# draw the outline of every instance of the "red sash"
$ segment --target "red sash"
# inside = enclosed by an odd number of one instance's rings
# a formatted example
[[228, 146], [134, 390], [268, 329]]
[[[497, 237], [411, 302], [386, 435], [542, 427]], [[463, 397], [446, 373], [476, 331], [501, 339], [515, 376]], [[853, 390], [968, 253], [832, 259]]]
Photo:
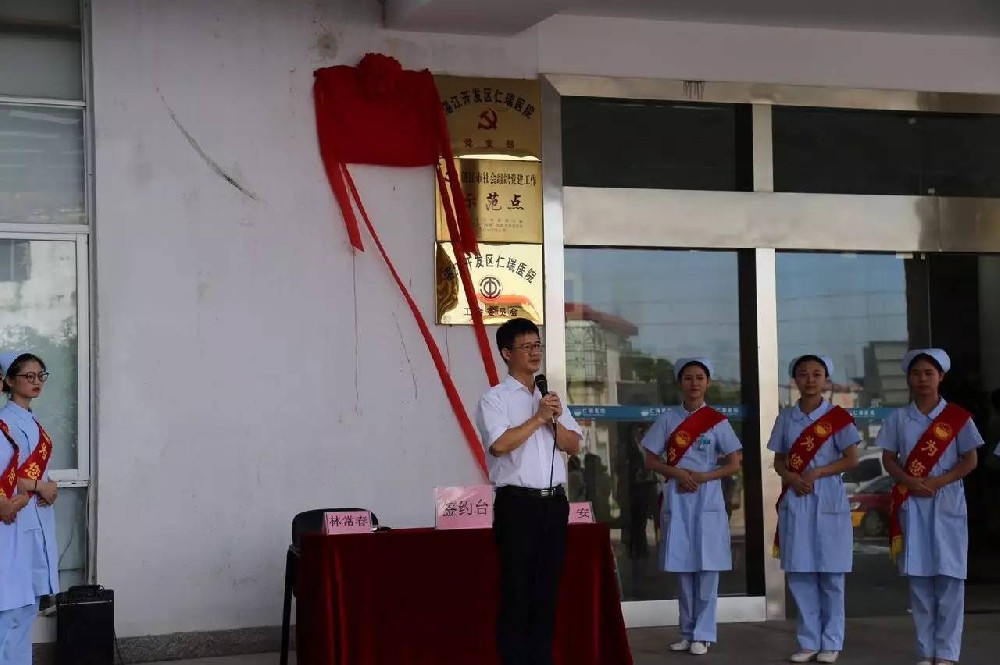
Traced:
[[[903, 468], [907, 474], [919, 478], [926, 478], [972, 415], [960, 406], [949, 403], [921, 436], [917, 444], [910, 453]], [[892, 490], [889, 533], [890, 541], [890, 555], [894, 563], [904, 547], [902, 530], [898, 512], [900, 508], [909, 496], [908, 488], [897, 481]]]
[[0, 477], [0, 493], [4, 498], [9, 499], [15, 494], [19, 456], [19, 447], [12, 437], [6, 423], [0, 419], [0, 430], [13, 447], [13, 453], [7, 466]]
[[[799, 474], [806, 470], [822, 446], [837, 433], [849, 425], [854, 423], [852, 416], [844, 409], [839, 406], [835, 406], [814, 423], [805, 429], [793, 443], [786, 457], [786, 466], [792, 472]], [[772, 555], [777, 559], [780, 555], [780, 524], [775, 531], [772, 549]], [[789, 489], [789, 485], [784, 483], [775, 506], [780, 518], [780, 506], [783, 499]]]
[[[32, 453], [18, 469], [18, 447], [10, 433], [7, 424], [0, 419], [0, 430], [15, 449], [15, 453], [10, 463], [4, 473], [0, 488], [9, 499], [16, 488], [16, 478], [19, 477], [37, 481], [41, 479], [46, 471], [52, 453], [53, 445], [51, 438], [37, 420], [35, 422], [39, 429], [39, 442]], [[16, 474], [12, 475], [16, 467]], [[34, 492], [28, 492], [29, 496]]]
[[39, 431], [39, 442], [32, 453], [25, 461], [18, 471], [18, 476], [24, 478], [37, 481], [41, 479], [46, 471], [51, 456], [53, 445], [52, 440], [42, 426], [36, 421]]
[[709, 406], [704, 406], [687, 417], [669, 436], [666, 443], [666, 457], [665, 462], [670, 466], [676, 466], [690, 448], [692, 443], [715, 426], [726, 420], [725, 416]]

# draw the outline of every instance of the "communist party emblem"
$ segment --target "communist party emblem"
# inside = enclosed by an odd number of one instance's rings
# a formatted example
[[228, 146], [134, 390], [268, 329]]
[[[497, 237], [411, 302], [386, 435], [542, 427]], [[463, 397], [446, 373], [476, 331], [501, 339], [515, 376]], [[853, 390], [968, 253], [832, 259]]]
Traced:
[[933, 429], [933, 433], [936, 438], [943, 441], [950, 439], [953, 433], [952, 426], [944, 422], [938, 422]]
[[685, 431], [679, 431], [674, 436], [675, 442], [679, 447], [684, 448], [688, 447], [691, 442], [691, 436], [689, 432]]

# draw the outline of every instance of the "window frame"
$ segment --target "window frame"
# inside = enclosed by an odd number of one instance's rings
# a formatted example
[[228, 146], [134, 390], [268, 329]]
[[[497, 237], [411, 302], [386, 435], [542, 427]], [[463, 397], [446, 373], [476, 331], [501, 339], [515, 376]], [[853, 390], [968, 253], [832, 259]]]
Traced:
[[[79, 488], [85, 491], [81, 518], [84, 522], [84, 579], [94, 582], [96, 546], [94, 527], [96, 502], [93, 497], [95, 445], [94, 412], [94, 373], [91, 365], [94, 335], [92, 312], [93, 264], [91, 236], [94, 219], [94, 130], [91, 103], [92, 89], [90, 44], [92, 35], [90, 26], [91, 0], [78, 0], [79, 10], [80, 57], [81, 99], [39, 98], [0, 94], [0, 104], [7, 106], [21, 106], [29, 108], [76, 109], [82, 113], [83, 167], [83, 216], [80, 224], [0, 223], [0, 239], [43, 241], [69, 241], [75, 243], [76, 265], [77, 362], [77, 458], [74, 468], [53, 470], [49, 474], [61, 488]], [[73, 29], [78, 26], [67, 25], [60, 29]]]

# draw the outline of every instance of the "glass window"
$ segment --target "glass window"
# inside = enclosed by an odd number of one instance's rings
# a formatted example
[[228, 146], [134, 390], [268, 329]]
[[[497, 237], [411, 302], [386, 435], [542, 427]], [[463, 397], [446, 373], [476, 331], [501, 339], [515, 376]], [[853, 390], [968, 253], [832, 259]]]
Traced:
[[[79, 360], [89, 358], [87, 328], [89, 304], [77, 286], [87, 284], [86, 223], [87, 150], [85, 136], [86, 117], [81, 2], [77, 0], [0, 0], [0, 104], [0, 349], [32, 351], [44, 360], [51, 375], [34, 408], [55, 443], [50, 468], [61, 489], [55, 510], [62, 588], [87, 581], [89, 535], [87, 517], [90, 476], [89, 434], [86, 425], [90, 408], [88, 372]], [[53, 225], [76, 225], [73, 234]], [[30, 235], [24, 232], [23, 224], [36, 224]]]
[[[592, 501], [597, 519], [610, 524], [625, 601], [676, 598], [672, 577], [659, 571], [656, 553], [661, 539], [657, 505], [661, 478], [645, 469], [641, 438], [663, 406], [680, 404], [680, 393], [672, 374], [678, 357], [708, 355], [716, 366], [708, 401], [728, 414], [745, 447], [745, 455], [759, 464], [756, 440], [745, 439], [757, 426], [744, 427], [748, 401], [745, 383], [757, 382], [743, 377], [745, 326], [741, 326], [739, 286], [741, 263], [738, 252], [651, 250], [600, 248], [567, 248], [565, 254], [566, 278], [566, 336], [568, 391], [567, 402], [585, 430], [584, 449], [579, 459], [571, 460], [570, 493], [578, 500]], [[760, 516], [747, 501], [744, 480], [760, 472], [749, 470], [724, 481], [734, 554], [734, 570], [721, 575], [721, 594], [748, 593], [748, 564], [763, 547], [749, 544], [748, 523], [759, 523]]]
[[980, 197], [1000, 197], [1000, 116], [775, 106], [772, 111], [774, 183], [776, 191], [884, 195], [926, 195]]
[[87, 531], [87, 488], [61, 488], [54, 506], [56, 519], [56, 540], [59, 546], [59, 566], [60, 588], [65, 590], [74, 585], [84, 583], [86, 579], [86, 563], [88, 550]]
[[562, 102], [563, 181], [566, 186], [747, 191], [752, 189], [752, 141], [749, 106], [575, 97], [565, 97]]
[[0, 104], [0, 223], [40, 223], [85, 224], [85, 185], [83, 111], [75, 108], [59, 108]]
[[42, 423], [53, 439], [54, 444], [51, 470], [78, 468], [77, 428], [78, 419], [77, 364], [78, 332], [76, 242], [71, 240], [58, 241], [40, 240], [0, 240], [0, 272], [4, 266], [3, 254], [23, 256], [27, 266], [15, 269], [17, 279], [2, 279], [6, 276], [0, 273], [0, 348], [33, 352], [45, 361], [50, 375], [42, 395], [34, 406]]
[[[31, 32], [16, 34], [2, 34], [0, 45], [0, 94], [7, 96], [71, 100], [81, 100], [83, 95], [83, 84], [81, 74], [81, 44], [79, 32], [37, 32], [34, 27]], [[0, 22], [0, 31], [5, 27]]]
[[69, 28], [75, 27], [79, 31], [80, 21], [80, 0], [4, 0], [0, 5], [0, 24], [25, 27], [43, 25], [57, 25]]
[[0, 5], [0, 77], [0, 96], [76, 100], [83, 100], [83, 87], [80, 12], [80, 0], [4, 0]]
[[856, 194], [883, 194], [910, 195], [921, 194], [917, 149], [913, 140], [908, 114], [901, 112], [875, 112], [839, 109], [784, 107], [774, 106], [772, 112], [774, 191]]

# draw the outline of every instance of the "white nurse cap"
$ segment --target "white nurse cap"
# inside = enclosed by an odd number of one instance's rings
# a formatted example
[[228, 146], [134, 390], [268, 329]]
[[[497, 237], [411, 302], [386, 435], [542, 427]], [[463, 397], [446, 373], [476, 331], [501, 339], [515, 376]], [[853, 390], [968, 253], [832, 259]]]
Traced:
[[794, 378], [795, 374], [795, 369], [799, 362], [805, 359], [818, 359], [826, 368], [828, 375], [832, 377], [834, 369], [833, 361], [830, 357], [818, 354], [804, 354], [793, 359], [788, 367], [789, 377]]
[[697, 364], [702, 366], [707, 372], [710, 379], [714, 373], [714, 369], [710, 360], [705, 357], [692, 357], [688, 358], [682, 358], [677, 360], [674, 366], [675, 378], [679, 381], [684, 368], [692, 364]]
[[0, 374], [5, 375], [10, 367], [20, 356], [25, 355], [25, 353], [20, 351], [15, 352], [8, 352], [0, 353]]
[[941, 371], [947, 373], [951, 367], [951, 360], [947, 352], [939, 348], [929, 348], [925, 349], [916, 349], [908, 351], [903, 358], [901, 366], [904, 373], [908, 373], [912, 364], [921, 356], [927, 356], [934, 360], [940, 367]]

